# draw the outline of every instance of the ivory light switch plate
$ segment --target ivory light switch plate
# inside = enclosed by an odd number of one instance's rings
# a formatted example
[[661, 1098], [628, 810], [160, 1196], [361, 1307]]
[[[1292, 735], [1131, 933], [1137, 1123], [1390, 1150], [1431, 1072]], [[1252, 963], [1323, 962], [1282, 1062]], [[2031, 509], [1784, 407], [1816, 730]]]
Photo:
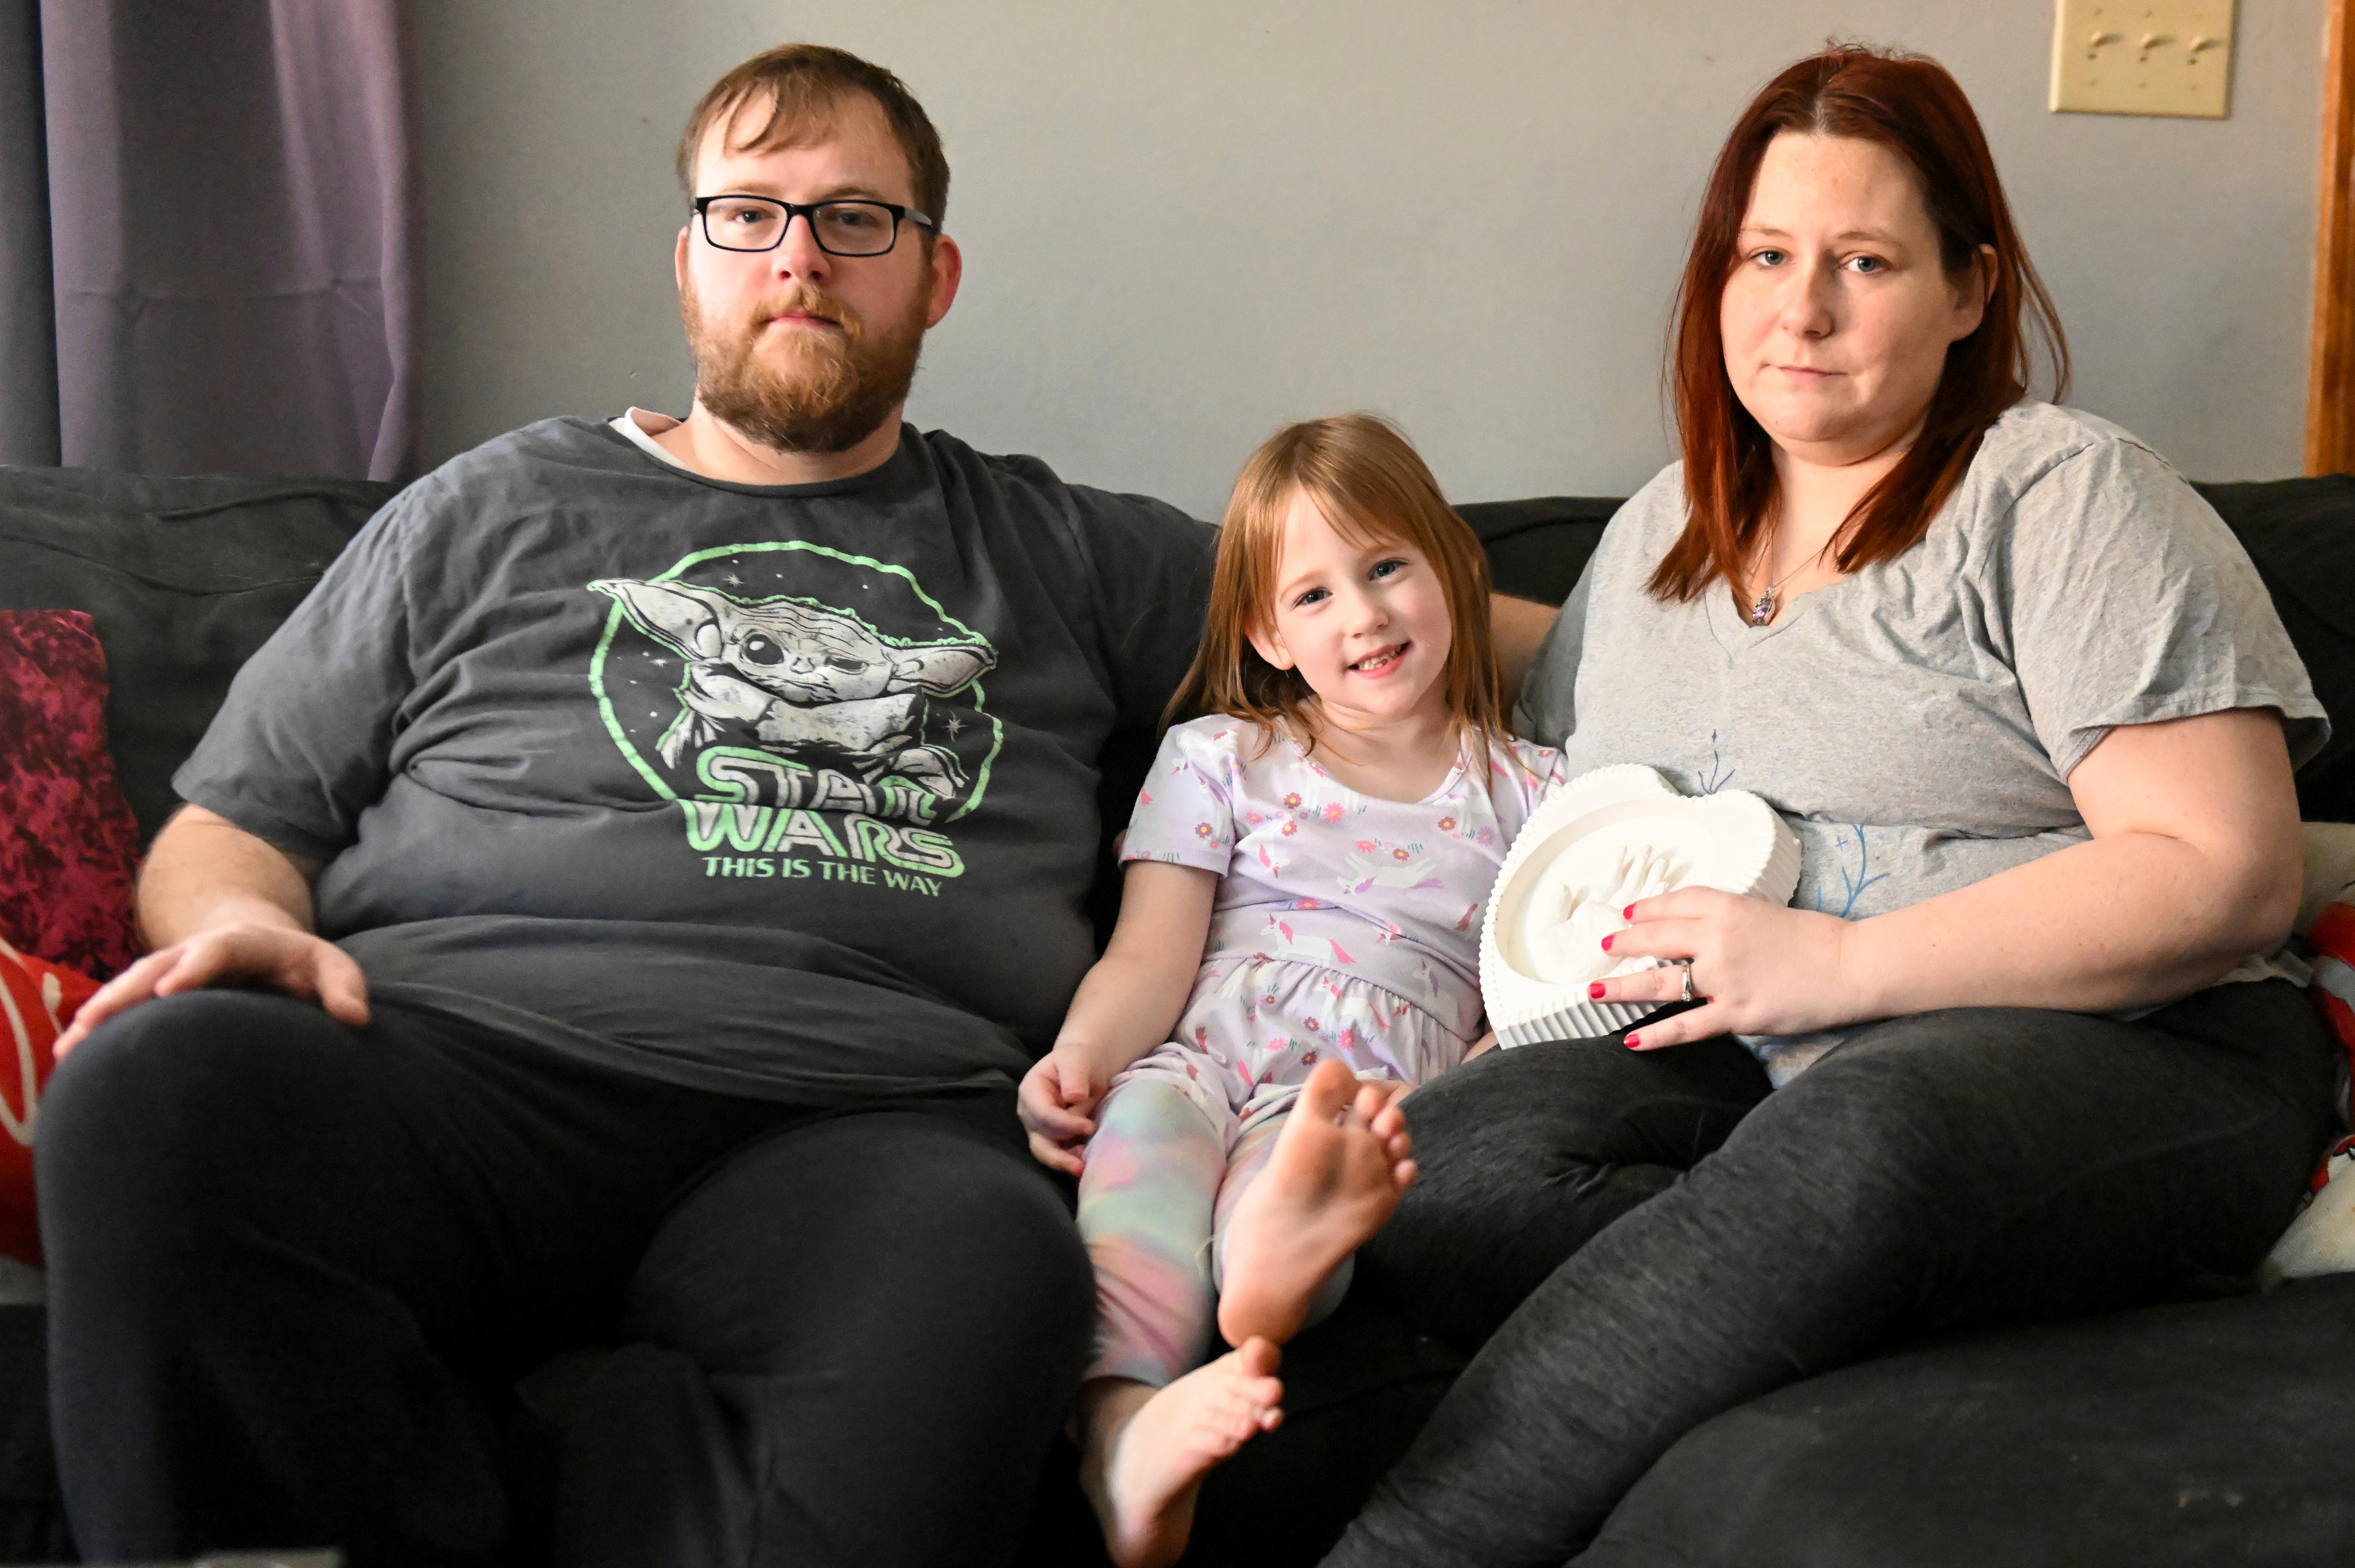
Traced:
[[2056, 112], [2222, 118], [2227, 114], [2235, 0], [2057, 0], [2050, 107]]

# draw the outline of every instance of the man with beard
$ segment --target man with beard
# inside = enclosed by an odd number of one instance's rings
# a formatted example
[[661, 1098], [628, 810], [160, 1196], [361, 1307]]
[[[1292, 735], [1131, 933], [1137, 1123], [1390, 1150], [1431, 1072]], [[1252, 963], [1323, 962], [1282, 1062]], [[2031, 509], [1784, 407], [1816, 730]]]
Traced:
[[[1065, 485], [1035, 459], [988, 457], [900, 422], [922, 334], [950, 308], [961, 259], [941, 229], [948, 172], [931, 123], [894, 76], [837, 50], [795, 46], [748, 61], [706, 95], [680, 151], [692, 210], [677, 240], [677, 285], [698, 379], [688, 416], [544, 421], [452, 460], [388, 505], [246, 670], [176, 784], [188, 805], [157, 839], [141, 892], [155, 952], [84, 1008], [46, 1100], [40, 1151], [59, 1462], [77, 1543], [90, 1561], [151, 1561], [221, 1549], [336, 1544], [355, 1564], [485, 1563], [539, 1548], [564, 1563], [987, 1563], [1008, 1554], [1089, 1347], [1093, 1284], [1061, 1198], [1025, 1149], [1013, 1096], [1091, 956], [1098, 755], [1122, 732], [1149, 734], [1199, 638], [1210, 531], [1162, 504]], [[521, 1431], [553, 1475], [549, 1541], [516, 1518], [505, 1447]]]
[[[1151, 734], [1199, 641], [1210, 531], [1162, 504], [1064, 484], [1035, 459], [989, 456], [900, 422], [923, 333], [950, 309], [962, 261], [942, 228], [949, 171], [926, 114], [891, 74], [837, 50], [796, 45], [748, 60], [705, 95], [680, 146], [690, 208], [675, 260], [698, 389], [688, 415], [547, 420], [453, 459], [388, 505], [246, 670], [176, 785], [189, 803], [155, 840], [140, 894], [153, 953], [83, 1007], [44, 1100], [38, 1169], [49, 1277], [54, 1428], [69, 1513], [86, 1560], [151, 1561], [212, 1550], [335, 1543], [357, 1564], [478, 1564], [543, 1551], [562, 1564], [987, 1563], [1007, 1556], [1088, 1350], [1094, 1287], [1062, 1200], [1026, 1151], [1013, 1098], [1093, 953], [1082, 903], [1096, 867], [1098, 761], [1110, 744]], [[1524, 660], [1552, 616], [1525, 605], [1499, 631]]]

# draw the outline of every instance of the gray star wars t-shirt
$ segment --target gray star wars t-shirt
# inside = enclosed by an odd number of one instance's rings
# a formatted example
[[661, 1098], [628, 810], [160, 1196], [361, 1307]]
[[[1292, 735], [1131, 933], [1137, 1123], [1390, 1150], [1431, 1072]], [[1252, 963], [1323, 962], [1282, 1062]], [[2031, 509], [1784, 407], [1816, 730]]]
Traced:
[[2113, 425], [2073, 410], [2023, 400], [1999, 418], [1923, 540], [1902, 556], [1795, 599], [1769, 626], [1751, 627], [1722, 583], [1684, 604], [1654, 600], [1645, 583], [1687, 520], [1680, 464], [1665, 470], [1619, 510], [1541, 652], [1516, 719], [1522, 734], [1566, 752], [1572, 774], [1613, 763], [1650, 763], [1688, 794], [1744, 788], [1768, 800], [1797, 832], [1804, 852], [1796, 905], [1857, 919], [1908, 906], [2088, 838], [2065, 780], [2110, 728], [2252, 706], [2280, 710], [2295, 763], [2312, 757], [2328, 737], [2328, 721], [2253, 565], [2222, 520], [2157, 454]]
[[1096, 865], [1098, 753], [1115, 731], [1150, 731], [1199, 643], [1213, 533], [1164, 504], [1063, 484], [1035, 458], [981, 456], [951, 437], [907, 429], [889, 463], [852, 480], [783, 488], [723, 484], [661, 463], [605, 425], [565, 418], [527, 427], [461, 456], [399, 495], [364, 530], [246, 669], [176, 785], [184, 797], [325, 867], [315, 890], [319, 928], [358, 959], [376, 995], [485, 1021], [574, 1053], [683, 1083], [820, 1104], [1016, 1078], [1050, 1040], [1093, 946], [1081, 906]]

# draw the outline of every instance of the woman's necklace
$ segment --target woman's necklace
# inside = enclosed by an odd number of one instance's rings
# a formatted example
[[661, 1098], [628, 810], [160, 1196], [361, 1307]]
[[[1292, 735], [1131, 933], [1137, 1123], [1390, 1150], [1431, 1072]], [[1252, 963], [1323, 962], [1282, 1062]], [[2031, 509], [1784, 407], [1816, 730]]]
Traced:
[[[1832, 541], [1828, 539], [1813, 555], [1779, 579], [1768, 583], [1749, 608], [1748, 624], [1753, 627], [1763, 627], [1772, 621], [1776, 612], [1778, 592], [1785, 584], [1810, 566], [1819, 561]], [[1774, 536], [1779, 530], [1779, 516], [1767, 540], [1766, 558], [1771, 560], [1771, 549]]]

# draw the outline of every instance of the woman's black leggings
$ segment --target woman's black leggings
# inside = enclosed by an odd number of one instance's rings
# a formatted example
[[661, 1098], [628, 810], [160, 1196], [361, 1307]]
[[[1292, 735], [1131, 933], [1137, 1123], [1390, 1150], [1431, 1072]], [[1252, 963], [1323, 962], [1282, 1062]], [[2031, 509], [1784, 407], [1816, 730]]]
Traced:
[[1423, 1328], [1478, 1354], [1327, 1562], [1348, 1568], [1559, 1568], [1592, 1538], [1619, 1498], [1678, 1437], [1710, 1416], [1785, 1384], [1849, 1364], [1918, 1329], [2079, 1312], [2146, 1299], [2191, 1273], [2248, 1270], [2283, 1229], [2335, 1124], [2336, 1053], [2296, 989], [2274, 981], [2213, 987], [2132, 1024], [2036, 1009], [1957, 1009], [1870, 1025], [1779, 1092], [1731, 1038], [1637, 1054], [1609, 1039], [1528, 1047], [1479, 1058], [1405, 1102], [1422, 1175], [1389, 1229], [1359, 1256], [1359, 1280], [1396, 1298]]
[[41, 1108], [37, 1177], [50, 1277], [53, 1413], [64, 1492], [79, 1548], [89, 1562], [175, 1560], [214, 1549], [340, 1546], [355, 1564], [474, 1564], [508, 1561], [521, 1547], [502, 1445], [516, 1380], [559, 1350], [603, 1347], [542, 1369], [523, 1390], [548, 1437], [554, 1558], [569, 1565], [935, 1564], [1002, 1563], [1018, 1537], [1039, 1466], [1071, 1403], [1093, 1326], [1091, 1271], [1060, 1196], [1023, 1148], [1008, 1090], [835, 1114], [622, 1076], [484, 1029], [378, 1004], [376, 1023], [357, 1031], [296, 1000], [213, 991], [149, 1002], [101, 1029], [59, 1069]]

